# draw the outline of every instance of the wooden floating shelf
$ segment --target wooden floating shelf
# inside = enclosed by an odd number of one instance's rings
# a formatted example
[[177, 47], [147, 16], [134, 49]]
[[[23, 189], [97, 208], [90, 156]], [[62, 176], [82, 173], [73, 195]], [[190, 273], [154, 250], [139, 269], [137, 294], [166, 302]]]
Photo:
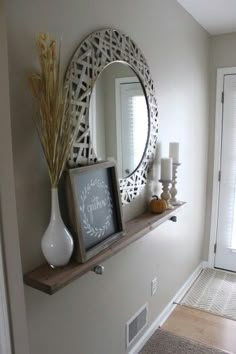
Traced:
[[24, 282], [29, 286], [51, 295], [71, 282], [89, 271], [93, 270], [95, 266], [109, 258], [123, 249], [127, 246], [151, 231], [164, 222], [170, 219], [187, 204], [183, 202], [180, 206], [176, 206], [174, 209], [168, 210], [161, 214], [154, 214], [147, 212], [134, 219], [133, 219], [125, 224], [126, 234], [124, 237], [115, 242], [103, 251], [92, 258], [85, 263], [79, 264], [74, 261], [72, 261], [65, 267], [53, 269], [48, 264], [44, 264], [24, 275]]

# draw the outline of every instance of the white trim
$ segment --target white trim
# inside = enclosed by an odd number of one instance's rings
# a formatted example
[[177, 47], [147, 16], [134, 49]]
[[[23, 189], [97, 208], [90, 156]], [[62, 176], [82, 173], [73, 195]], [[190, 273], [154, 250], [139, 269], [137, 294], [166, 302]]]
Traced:
[[89, 124], [91, 128], [91, 135], [93, 146], [94, 149], [97, 154], [97, 139], [96, 132], [97, 127], [96, 108], [96, 85], [94, 85], [92, 93], [90, 97], [90, 101], [89, 116]]
[[218, 210], [219, 188], [218, 175], [220, 168], [220, 160], [221, 144], [222, 122], [222, 109], [221, 96], [223, 88], [224, 75], [235, 74], [236, 72], [236, 67], [231, 67], [229, 68], [218, 68], [217, 71], [216, 97], [215, 127], [214, 146], [213, 168], [212, 193], [211, 209], [210, 226], [210, 237], [208, 258], [209, 266], [213, 268], [215, 259], [214, 248], [216, 242], [217, 220], [218, 214]]
[[[120, 107], [120, 79], [115, 79], [115, 95], [116, 119], [116, 136], [117, 156], [117, 165], [118, 175], [119, 177], [122, 176], [122, 172], [123, 168], [122, 163], [122, 155], [121, 136], [121, 125], [120, 120], [121, 116]], [[118, 103], [119, 101], [119, 105]]]
[[159, 315], [147, 329], [144, 333], [143, 335], [129, 352], [128, 354], [138, 354], [141, 349], [142, 349], [144, 345], [153, 334], [159, 327], [163, 325], [163, 324], [173, 311], [176, 307], [177, 305], [191, 286], [199, 275], [202, 270], [203, 269], [207, 266], [207, 262], [201, 262], [197, 268], [195, 270], [189, 277], [183, 285], [178, 291], [172, 299], [167, 305], [164, 309]]
[[130, 76], [132, 77], [126, 77], [116, 78], [115, 80], [119, 85], [127, 83], [140, 83], [139, 79], [135, 76]]
[[28, 330], [27, 325], [25, 302], [22, 270], [17, 219], [14, 172], [13, 167], [11, 116], [10, 111], [9, 79], [6, 22], [6, 12], [4, 6], [4, 0], [0, 4], [0, 37], [1, 41], [0, 64], [1, 89], [0, 102], [0, 164], [1, 168], [0, 179], [0, 208], [1, 222], [2, 250], [4, 265], [4, 274], [6, 290], [6, 299], [8, 306], [8, 310], [10, 326], [10, 331], [12, 350], [14, 354], [29, 354]]
[[5, 268], [3, 259], [2, 244], [2, 234], [1, 229], [2, 231], [1, 219], [0, 222], [0, 352], [6, 354], [12, 354], [11, 339], [10, 331], [9, 318], [7, 299], [7, 294], [5, 278]]
[[202, 269], [209, 268], [211, 268], [211, 266], [210, 266], [208, 261], [202, 261], [201, 265], [202, 263]]

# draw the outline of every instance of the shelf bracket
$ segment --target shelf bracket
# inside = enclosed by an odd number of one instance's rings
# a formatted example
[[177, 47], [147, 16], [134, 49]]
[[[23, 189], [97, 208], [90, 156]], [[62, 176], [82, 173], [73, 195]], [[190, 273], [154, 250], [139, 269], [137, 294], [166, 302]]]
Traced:
[[96, 265], [93, 269], [93, 272], [98, 275], [102, 275], [103, 274], [105, 269], [104, 266], [100, 265]]

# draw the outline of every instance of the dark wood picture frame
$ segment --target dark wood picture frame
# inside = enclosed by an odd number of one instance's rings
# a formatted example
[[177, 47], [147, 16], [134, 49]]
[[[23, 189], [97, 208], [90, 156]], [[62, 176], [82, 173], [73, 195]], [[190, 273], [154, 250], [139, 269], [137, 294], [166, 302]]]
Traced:
[[83, 263], [111, 245], [112, 243], [125, 235], [124, 222], [123, 224], [121, 202], [115, 162], [103, 162], [68, 170], [66, 173], [66, 182], [65, 186], [67, 205], [69, 220], [69, 227], [74, 237], [75, 245], [74, 257], [79, 263]]

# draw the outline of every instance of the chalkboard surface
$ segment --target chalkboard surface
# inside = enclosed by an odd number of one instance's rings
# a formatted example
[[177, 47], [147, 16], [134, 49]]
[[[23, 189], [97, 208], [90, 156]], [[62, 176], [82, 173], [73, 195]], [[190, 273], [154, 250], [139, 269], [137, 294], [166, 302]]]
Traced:
[[119, 191], [117, 184], [115, 166], [113, 162], [107, 162], [75, 169], [69, 171], [70, 180], [73, 204], [69, 206], [73, 208], [73, 223], [76, 235], [78, 235], [79, 243], [79, 260], [86, 260], [106, 247], [115, 239], [124, 235], [124, 228], [121, 215], [121, 211]]
[[118, 231], [116, 209], [114, 205], [114, 194], [112, 182], [111, 169], [97, 168], [96, 171], [89, 171], [82, 173], [75, 178], [76, 197], [78, 198], [80, 207], [80, 214], [81, 230], [83, 237], [85, 249], [87, 250]]

